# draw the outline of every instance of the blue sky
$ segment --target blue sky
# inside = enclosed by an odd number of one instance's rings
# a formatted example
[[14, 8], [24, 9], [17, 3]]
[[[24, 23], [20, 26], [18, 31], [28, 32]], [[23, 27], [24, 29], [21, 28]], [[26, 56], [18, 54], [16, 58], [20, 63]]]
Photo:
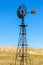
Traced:
[[33, 15], [31, 14], [27, 14], [25, 17], [25, 22], [28, 26], [27, 27], [27, 41], [28, 45], [34, 47], [39, 48], [43, 48], [43, 0], [0, 0], [0, 46], [17, 46], [18, 42], [19, 32], [20, 29], [18, 25], [22, 22], [21, 21], [17, 16], [17, 10], [20, 5], [24, 4], [26, 7], [28, 12], [29, 11], [30, 11], [34, 9], [38, 12], [37, 13]]

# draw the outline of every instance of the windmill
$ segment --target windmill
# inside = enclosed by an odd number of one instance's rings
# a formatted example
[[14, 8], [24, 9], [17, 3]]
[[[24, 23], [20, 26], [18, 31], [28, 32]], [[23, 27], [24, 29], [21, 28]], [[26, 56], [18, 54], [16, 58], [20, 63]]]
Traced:
[[[26, 29], [27, 25], [25, 24], [24, 17], [25, 17], [27, 13], [30, 13], [26, 11], [26, 7], [23, 5], [19, 6], [19, 7], [17, 11], [17, 16], [20, 17], [18, 18], [22, 20], [21, 24], [19, 25], [20, 29], [20, 31], [18, 43], [16, 54], [15, 61], [15, 65], [29, 65], [27, 64], [31, 65], [31, 62], [29, 57], [27, 56], [29, 56], [27, 52], [27, 48], [28, 46], [26, 36]], [[29, 12], [33, 14], [37, 12], [34, 10], [33, 11]], [[29, 58], [29, 62], [28, 60]]]

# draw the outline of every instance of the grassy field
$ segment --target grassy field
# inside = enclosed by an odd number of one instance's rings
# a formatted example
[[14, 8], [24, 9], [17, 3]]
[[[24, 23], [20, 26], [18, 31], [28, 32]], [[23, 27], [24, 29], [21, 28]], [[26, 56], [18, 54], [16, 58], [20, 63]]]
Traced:
[[[0, 65], [15, 65], [15, 57], [16, 57], [16, 55], [14, 49], [12, 50], [12, 48], [10, 48], [10, 50], [9, 49], [7, 51], [5, 50], [3, 51], [2, 50], [0, 51]], [[31, 65], [43, 65], [43, 54], [29, 54], [27, 58], [27, 61], [29, 61], [27, 62], [27, 65], [30, 65], [31, 62]], [[34, 51], [36, 51], [35, 49]], [[20, 58], [19, 59], [20, 60]], [[30, 62], [30, 61], [32, 61]], [[6, 48], [5, 48], [6, 49]], [[25, 59], [24, 60], [25, 60]], [[18, 65], [18, 64], [17, 64]], [[26, 65], [26, 64], [25, 65]]]
[[[30, 59], [31, 61], [31, 65], [43, 65], [43, 55], [30, 55], [29, 57], [28, 55], [28, 59], [27, 57], [28, 61], [27, 65], [30, 65]], [[14, 65], [15, 63], [15, 56], [0, 56], [0, 65]]]

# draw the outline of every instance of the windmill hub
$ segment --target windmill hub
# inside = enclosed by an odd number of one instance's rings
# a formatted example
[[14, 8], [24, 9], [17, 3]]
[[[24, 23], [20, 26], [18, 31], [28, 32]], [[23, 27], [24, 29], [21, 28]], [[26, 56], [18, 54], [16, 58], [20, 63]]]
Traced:
[[24, 5], [22, 5], [18, 8], [17, 13], [18, 17], [22, 19], [22, 17], [23, 19], [26, 13], [26, 9]]

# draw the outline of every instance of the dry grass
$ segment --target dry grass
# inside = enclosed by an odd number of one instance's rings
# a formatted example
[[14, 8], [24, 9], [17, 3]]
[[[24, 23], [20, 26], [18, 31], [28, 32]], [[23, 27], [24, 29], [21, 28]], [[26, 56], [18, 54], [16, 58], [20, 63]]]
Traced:
[[[0, 47], [0, 65], [15, 65], [15, 52], [16, 52], [16, 48], [15, 47]], [[31, 65], [43, 65], [43, 49], [36, 49], [36, 48], [28, 48], [28, 53], [30, 54], [28, 55], [27, 60], [28, 60], [28, 62], [27, 65], [30, 65], [29, 63], [29, 60], [31, 60]], [[30, 51], [32, 51], [30, 52]], [[21, 59], [19, 58], [19, 59]], [[29, 58], [30, 58], [30, 59]], [[26, 65], [26, 64], [25, 64]]]

